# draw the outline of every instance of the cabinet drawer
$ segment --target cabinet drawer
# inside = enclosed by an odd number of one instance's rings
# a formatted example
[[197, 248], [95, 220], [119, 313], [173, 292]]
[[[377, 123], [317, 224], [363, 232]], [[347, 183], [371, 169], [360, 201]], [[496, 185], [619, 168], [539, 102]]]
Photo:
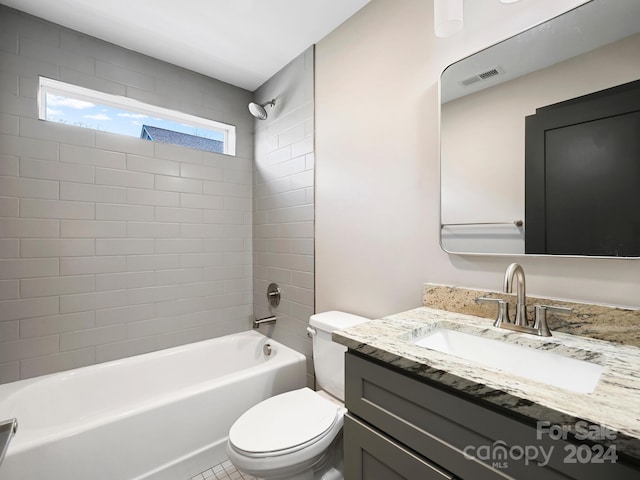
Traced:
[[[567, 455], [565, 449], [569, 443], [561, 440], [552, 440], [545, 436], [539, 441], [535, 427], [508, 417], [494, 410], [349, 352], [346, 356], [346, 405], [350, 413], [362, 419], [396, 440], [461, 478], [476, 480], [514, 478], [521, 480], [557, 480], [571, 478], [585, 480], [607, 478], [638, 479], [638, 471], [620, 463], [566, 463]], [[504, 454], [508, 449], [533, 447], [553, 453], [546, 458], [540, 457], [541, 467], [536, 460], [526, 462], [513, 456], [479, 455], [479, 449], [497, 451], [496, 446], [505, 446]]]
[[345, 480], [453, 480], [453, 476], [428, 462], [424, 459], [353, 417], [347, 414], [344, 420], [344, 432], [345, 458], [344, 462]]

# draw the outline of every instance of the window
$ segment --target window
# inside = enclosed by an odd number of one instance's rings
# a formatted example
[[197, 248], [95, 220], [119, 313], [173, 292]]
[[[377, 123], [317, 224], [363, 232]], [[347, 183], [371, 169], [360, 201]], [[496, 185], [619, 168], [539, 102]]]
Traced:
[[49, 79], [40, 76], [39, 101], [39, 119], [72, 125], [102, 131], [137, 137], [152, 141], [177, 145], [231, 155], [235, 155], [235, 126], [147, 104], [130, 98], [107, 94]]

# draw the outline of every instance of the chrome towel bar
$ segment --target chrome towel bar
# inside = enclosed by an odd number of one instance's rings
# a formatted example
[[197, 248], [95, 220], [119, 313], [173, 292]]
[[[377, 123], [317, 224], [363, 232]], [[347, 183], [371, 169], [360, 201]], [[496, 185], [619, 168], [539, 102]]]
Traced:
[[441, 224], [441, 228], [452, 226], [464, 226], [487, 225], [513, 225], [520, 228], [524, 226], [523, 220], [515, 220], [511, 222], [480, 222], [458, 223], [453, 223]]

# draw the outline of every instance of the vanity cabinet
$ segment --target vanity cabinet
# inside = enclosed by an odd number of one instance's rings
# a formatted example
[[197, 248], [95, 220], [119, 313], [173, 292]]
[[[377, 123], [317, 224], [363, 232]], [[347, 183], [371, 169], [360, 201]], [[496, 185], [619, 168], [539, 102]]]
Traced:
[[[640, 469], [622, 461], [594, 463], [591, 453], [587, 462], [584, 455], [576, 457], [576, 463], [571, 463], [571, 453], [579, 445], [537, 434], [536, 426], [506, 414], [497, 408], [483, 405], [473, 398], [443, 387], [349, 351], [346, 355], [346, 375], [345, 394], [348, 413], [345, 417], [344, 434], [344, 460], [345, 480], [393, 480], [397, 479], [418, 480], [441, 479], [488, 480], [500, 479], [535, 480], [578, 479], [582, 480], [609, 479], [623, 480], [640, 478]], [[538, 457], [525, 460], [525, 451], [532, 458], [535, 449]], [[600, 449], [588, 445], [588, 453]]]
[[345, 472], [345, 479], [369, 479], [400, 480], [409, 479], [432, 480], [453, 480], [455, 477], [406, 447], [366, 424], [353, 415], [347, 414], [344, 421], [345, 449], [345, 459], [350, 465], [349, 473]]

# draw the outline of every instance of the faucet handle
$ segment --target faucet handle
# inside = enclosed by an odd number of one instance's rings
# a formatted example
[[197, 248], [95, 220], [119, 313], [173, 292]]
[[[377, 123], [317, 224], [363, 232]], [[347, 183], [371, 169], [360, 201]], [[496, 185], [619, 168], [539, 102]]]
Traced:
[[474, 299], [476, 303], [496, 303], [505, 302], [504, 300], [499, 298], [485, 297], [478, 297]]
[[533, 328], [537, 330], [540, 336], [551, 336], [551, 333], [548, 327], [546, 313], [551, 312], [561, 314], [567, 314], [573, 311], [569, 308], [547, 305], [535, 305], [535, 319]]
[[498, 312], [497, 317], [493, 325], [495, 327], [500, 327], [501, 323], [504, 322], [510, 323], [509, 315], [508, 310], [508, 302], [502, 299], [497, 298], [483, 297], [478, 297], [475, 299], [476, 303], [496, 303], [498, 306]]
[[563, 307], [548, 305], [536, 305], [536, 308], [544, 309], [545, 310], [551, 312], [563, 314], [567, 314], [573, 311], [572, 310], [571, 308]]

